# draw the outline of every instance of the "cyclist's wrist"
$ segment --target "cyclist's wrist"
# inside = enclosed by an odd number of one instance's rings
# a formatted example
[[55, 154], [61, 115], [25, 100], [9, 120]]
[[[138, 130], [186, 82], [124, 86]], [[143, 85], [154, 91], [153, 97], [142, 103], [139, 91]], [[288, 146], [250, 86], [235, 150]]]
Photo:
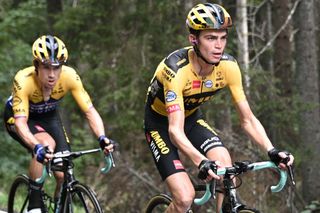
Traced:
[[274, 148], [276, 147], [273, 146], [269, 147], [266, 149], [268, 154], [270, 151], [276, 149]]
[[36, 156], [36, 160], [41, 163], [43, 163], [46, 157], [47, 156], [45, 156], [48, 151], [48, 147], [47, 146], [45, 147], [41, 144], [36, 144], [33, 150], [33, 152]]
[[109, 139], [104, 135], [100, 135], [98, 138], [98, 141], [101, 149], [104, 150], [104, 149], [106, 145], [105, 139]]
[[103, 134], [99, 136], [97, 140], [98, 140], [99, 144], [100, 143], [106, 139], [104, 138], [108, 138]]

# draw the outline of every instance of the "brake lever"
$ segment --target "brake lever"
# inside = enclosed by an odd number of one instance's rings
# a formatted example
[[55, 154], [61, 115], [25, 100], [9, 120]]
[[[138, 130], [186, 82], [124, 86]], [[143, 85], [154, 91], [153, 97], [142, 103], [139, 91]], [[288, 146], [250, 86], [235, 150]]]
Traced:
[[115, 164], [112, 153], [110, 153], [108, 154], [112, 163], [112, 166], [114, 169], [115, 165]]
[[52, 175], [51, 164], [52, 162], [53, 161], [49, 160], [46, 167], [46, 171], [50, 178]]
[[[215, 194], [216, 190], [216, 181], [217, 183], [216, 179], [212, 179], [211, 181], [210, 188], [211, 195], [213, 199], [216, 199], [216, 192]], [[213, 166], [211, 166], [212, 171], [216, 174], [217, 174], [217, 166], [216, 164]]]
[[215, 194], [216, 190], [216, 179], [213, 179], [211, 182], [210, 187], [211, 197], [214, 199], [216, 199], [216, 192]]
[[288, 161], [289, 163], [290, 158], [289, 157], [285, 157], [287, 158], [283, 159], [283, 162], [286, 166], [291, 182], [294, 187], [295, 185], [294, 177], [293, 166], [291, 165], [287, 165]]
[[289, 165], [286, 166], [288, 171], [291, 182], [294, 187], [295, 185], [294, 176], [293, 167], [291, 166], [287, 166]]

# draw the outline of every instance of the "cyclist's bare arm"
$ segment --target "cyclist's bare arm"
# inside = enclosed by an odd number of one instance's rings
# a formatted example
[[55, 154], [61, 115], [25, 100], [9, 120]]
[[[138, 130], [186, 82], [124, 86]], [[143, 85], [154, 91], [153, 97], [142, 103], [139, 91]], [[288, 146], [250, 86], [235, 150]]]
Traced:
[[[186, 136], [184, 130], [184, 123], [185, 117], [183, 112], [179, 110], [168, 114], [168, 119], [169, 125], [168, 129], [170, 138], [180, 151], [182, 151], [185, 155], [189, 157], [196, 166], [200, 165], [201, 161], [207, 159], [207, 158], [200, 153], [191, 143]], [[210, 169], [209, 174], [213, 177], [219, 179], [219, 176], [215, 175]]]
[[[243, 100], [235, 104], [239, 115], [242, 128], [243, 128], [250, 138], [258, 144], [266, 151], [268, 151], [274, 148], [271, 142], [268, 137], [264, 128], [260, 122], [255, 116], [251, 110], [247, 100]], [[291, 165], [292, 164], [294, 159], [292, 155], [290, 155], [290, 159], [287, 165]], [[286, 157], [285, 153], [279, 153], [280, 156], [284, 158]], [[285, 164], [280, 164], [281, 168], [285, 168]]]
[[[92, 105], [85, 113], [85, 115], [88, 121], [89, 125], [93, 132], [96, 136], [98, 138], [102, 136], [105, 136], [105, 130], [103, 122], [101, 117], [95, 108]], [[111, 151], [112, 152], [114, 148], [114, 146], [112, 145], [110, 140], [106, 137], [104, 137], [105, 143], [108, 144], [110, 144], [105, 147], [105, 151], [106, 153]]]
[[85, 115], [88, 121], [89, 125], [93, 132], [97, 137], [97, 138], [101, 135], [105, 135], [105, 130], [103, 122], [101, 117], [94, 107], [92, 105], [85, 113]]

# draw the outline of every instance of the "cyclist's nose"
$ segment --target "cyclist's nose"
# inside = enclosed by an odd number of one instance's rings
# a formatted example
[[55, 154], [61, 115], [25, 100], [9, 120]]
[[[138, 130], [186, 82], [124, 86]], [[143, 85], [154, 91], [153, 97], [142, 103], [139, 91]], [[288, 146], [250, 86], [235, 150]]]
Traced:
[[222, 47], [222, 41], [219, 39], [217, 39], [215, 43], [215, 47], [219, 49], [223, 48]]

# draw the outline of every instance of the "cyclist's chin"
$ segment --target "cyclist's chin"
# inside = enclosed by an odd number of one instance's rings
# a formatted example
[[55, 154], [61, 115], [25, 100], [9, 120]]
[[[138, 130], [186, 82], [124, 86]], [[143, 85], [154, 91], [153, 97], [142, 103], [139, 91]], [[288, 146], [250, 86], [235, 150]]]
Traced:
[[53, 89], [56, 84], [56, 81], [50, 81], [46, 83], [45, 86], [45, 87], [49, 89]]
[[214, 56], [210, 57], [208, 61], [211, 63], [219, 63], [221, 59], [221, 55], [217, 56]]

